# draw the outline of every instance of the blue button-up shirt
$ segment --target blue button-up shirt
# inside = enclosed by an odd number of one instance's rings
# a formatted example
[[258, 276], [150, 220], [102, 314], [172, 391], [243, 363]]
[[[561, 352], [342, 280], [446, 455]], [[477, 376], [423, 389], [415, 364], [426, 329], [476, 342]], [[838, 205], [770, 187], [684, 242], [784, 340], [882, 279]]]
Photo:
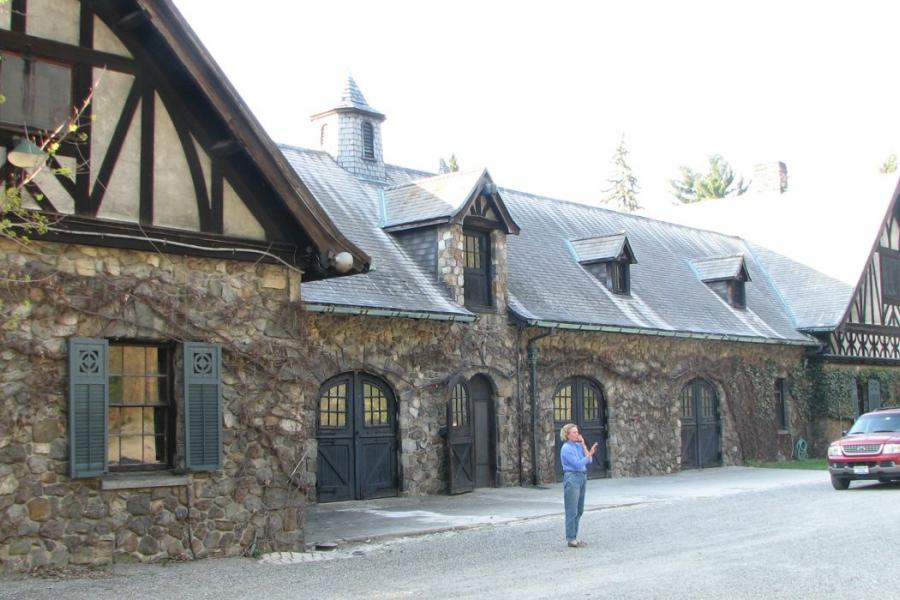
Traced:
[[563, 471], [582, 472], [586, 472], [588, 464], [592, 463], [593, 457], [586, 455], [581, 444], [576, 442], [567, 441], [561, 448], [560, 455]]

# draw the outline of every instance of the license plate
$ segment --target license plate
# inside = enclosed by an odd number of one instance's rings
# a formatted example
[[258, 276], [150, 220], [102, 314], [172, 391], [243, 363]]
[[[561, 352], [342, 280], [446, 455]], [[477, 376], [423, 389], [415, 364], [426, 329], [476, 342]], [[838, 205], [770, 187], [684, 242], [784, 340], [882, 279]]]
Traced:
[[869, 473], [869, 467], [864, 465], [862, 466], [854, 466], [853, 469], [854, 474], [859, 475], [868, 475]]

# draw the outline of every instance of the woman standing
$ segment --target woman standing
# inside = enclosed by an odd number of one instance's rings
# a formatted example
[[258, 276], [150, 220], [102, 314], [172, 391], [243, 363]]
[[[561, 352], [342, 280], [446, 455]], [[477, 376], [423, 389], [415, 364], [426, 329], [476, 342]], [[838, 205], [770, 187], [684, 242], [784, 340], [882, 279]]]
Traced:
[[563, 484], [565, 515], [565, 530], [568, 547], [583, 547], [587, 544], [582, 540], [577, 539], [579, 524], [584, 508], [586, 490], [587, 466], [591, 463], [598, 446], [596, 442], [588, 449], [579, 431], [578, 426], [570, 422], [560, 429], [560, 439], [565, 442], [562, 446], [560, 453], [561, 462], [564, 473]]

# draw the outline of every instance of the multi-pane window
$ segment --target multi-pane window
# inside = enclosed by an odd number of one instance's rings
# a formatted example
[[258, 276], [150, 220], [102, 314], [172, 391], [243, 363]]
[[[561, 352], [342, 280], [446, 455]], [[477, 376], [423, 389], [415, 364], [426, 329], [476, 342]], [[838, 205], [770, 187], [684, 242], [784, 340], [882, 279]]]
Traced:
[[585, 386], [583, 390], [583, 415], [584, 421], [594, 421], [599, 420], [601, 416], [600, 409], [600, 403], [597, 392], [592, 386]]
[[468, 394], [466, 388], [462, 383], [458, 383], [453, 389], [451, 393], [451, 404], [450, 427], [467, 427], [469, 423], [468, 400]]
[[467, 268], [471, 268], [480, 269], [482, 266], [482, 256], [480, 240], [480, 236], [469, 234], [464, 235], [464, 266]]
[[363, 121], [361, 126], [362, 130], [363, 152], [363, 157], [367, 159], [375, 159], [374, 136], [374, 128], [371, 122], [367, 121]]
[[388, 406], [388, 399], [382, 390], [378, 387], [369, 383], [365, 383], [363, 387], [363, 406], [364, 422], [366, 426], [373, 426], [386, 425], [390, 423], [390, 416]]
[[694, 407], [693, 403], [692, 390], [691, 386], [686, 386], [682, 391], [681, 397], [682, 415], [683, 418], [693, 418], [694, 414]]
[[900, 304], [900, 257], [882, 251], [879, 255], [881, 268], [882, 288], [882, 293], [884, 301], [896, 304]]
[[0, 90], [6, 98], [5, 102], [0, 103], [0, 121], [6, 124], [33, 129], [53, 129], [64, 123], [69, 116], [72, 109], [71, 90], [72, 70], [69, 66], [3, 52], [0, 57]]
[[464, 233], [464, 295], [466, 307], [491, 307], [489, 241], [489, 234], [481, 232], [469, 231]]
[[172, 434], [171, 419], [172, 413], [170, 351], [165, 347], [134, 345], [110, 345], [108, 357], [109, 404], [108, 413], [108, 447], [107, 464], [112, 469], [133, 467], [168, 466], [170, 457], [168, 451]]
[[554, 396], [553, 400], [554, 406], [554, 420], [558, 422], [572, 422], [573, 386], [569, 384], [560, 388]]
[[[213, 343], [185, 342], [179, 345], [162, 343], [123, 342], [92, 338], [70, 338], [69, 343], [69, 383], [68, 388], [70, 477], [75, 478], [98, 477], [112, 470], [144, 470], [177, 466], [195, 470], [217, 470], [222, 464], [221, 348]], [[181, 403], [175, 404], [173, 366], [177, 361], [177, 352], [183, 369]], [[178, 453], [184, 460], [176, 464], [175, 418], [183, 421], [183, 444]]]
[[715, 418], [717, 415], [716, 399], [712, 388], [708, 386], [701, 386], [700, 403], [700, 409], [701, 417], [708, 419], [711, 418]]
[[346, 426], [347, 418], [347, 383], [339, 383], [329, 388], [321, 397], [319, 403], [319, 423], [320, 427], [327, 427], [342, 428]]
[[789, 423], [785, 393], [785, 380], [780, 378], [775, 380], [774, 391], [775, 410], [777, 425], [779, 430], [787, 430]]

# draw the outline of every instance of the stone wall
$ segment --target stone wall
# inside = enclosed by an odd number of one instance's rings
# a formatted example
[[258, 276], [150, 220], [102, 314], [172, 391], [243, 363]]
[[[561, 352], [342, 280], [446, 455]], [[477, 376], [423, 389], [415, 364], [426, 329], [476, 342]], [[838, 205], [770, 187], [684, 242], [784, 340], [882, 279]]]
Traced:
[[[398, 401], [400, 494], [444, 494], [447, 483], [446, 447], [442, 435], [452, 381], [481, 374], [491, 380], [498, 435], [495, 449], [498, 485], [528, 484], [531, 477], [531, 426], [526, 349], [528, 340], [543, 331], [513, 327], [504, 313], [482, 313], [474, 324], [305, 313], [298, 299], [297, 273], [275, 266], [58, 244], [39, 244], [30, 256], [8, 244], [0, 245], [0, 270], [24, 282], [0, 287], [0, 521], [0, 560], [5, 570], [118, 561], [238, 555], [254, 551], [303, 549], [303, 505], [315, 497], [317, 460], [316, 413], [321, 384], [342, 373], [363, 371], [388, 382]], [[601, 385], [609, 405], [609, 451], [612, 477], [674, 472], [680, 469], [679, 390], [694, 377], [704, 377], [715, 387], [721, 404], [724, 464], [778, 458], [772, 387], [775, 377], [796, 378], [803, 348], [587, 332], [558, 332], [538, 342], [538, 448], [543, 482], [553, 480], [554, 436], [551, 399], [560, 381], [579, 374]], [[68, 476], [66, 342], [72, 336], [221, 343], [223, 351], [224, 467], [213, 473], [170, 472], [145, 479], [114, 476], [73, 481]], [[791, 410], [793, 431], [805, 431], [808, 410]], [[179, 456], [183, 440], [179, 425]]]
[[[45, 566], [86, 565], [118, 561], [238, 555], [255, 550], [302, 548], [302, 510], [307, 491], [297, 482], [288, 485], [289, 474], [302, 455], [296, 439], [303, 426], [297, 407], [316, 392], [317, 383], [291, 365], [307, 353], [307, 341], [297, 333], [299, 274], [281, 267], [59, 244], [35, 244], [27, 255], [5, 241], [0, 246], [0, 271], [21, 282], [0, 287], [0, 337], [3, 341], [0, 372], [0, 562], [3, 570], [21, 570]], [[203, 341], [223, 345], [224, 469], [213, 473], [176, 472], [71, 480], [68, 475], [67, 340], [73, 336], [170, 341]], [[183, 456], [183, 434], [179, 418], [177, 456]], [[183, 410], [181, 392], [175, 391], [176, 411]]]
[[[390, 385], [398, 401], [401, 494], [413, 495], [445, 493], [447, 484], [446, 449], [442, 432], [446, 422], [451, 383], [481, 374], [490, 380], [495, 391], [493, 399], [499, 437], [496, 451], [499, 483], [504, 486], [518, 483], [519, 461], [517, 427], [518, 411], [515, 392], [515, 338], [505, 316], [486, 314], [476, 323], [453, 323], [434, 321], [361, 317], [340, 317], [308, 314], [306, 318], [305, 336], [320, 350], [309, 357], [312, 376], [321, 383], [340, 373], [362, 371], [379, 377]], [[316, 456], [316, 402], [305, 404], [304, 422], [308, 456]], [[311, 490], [315, 489], [316, 461], [309, 461], [305, 482]]]
[[[803, 348], [760, 344], [746, 344], [667, 337], [577, 332], [559, 332], [536, 343], [539, 350], [537, 381], [540, 423], [538, 451], [541, 458], [541, 481], [553, 481], [554, 468], [553, 447], [558, 433], [553, 426], [552, 399], [560, 382], [574, 376], [587, 377], [600, 385], [608, 404], [608, 446], [612, 477], [649, 475], [675, 472], [681, 469], [680, 392], [694, 378], [702, 378], [712, 384], [718, 396], [722, 430], [721, 445], [724, 465], [742, 464], [748, 460], [774, 460], [784, 458], [776, 425], [773, 388], [775, 378], [802, 376]], [[804, 406], [791, 411], [791, 429], [806, 435], [808, 416]], [[527, 340], [540, 332], [529, 329], [525, 334]]]

